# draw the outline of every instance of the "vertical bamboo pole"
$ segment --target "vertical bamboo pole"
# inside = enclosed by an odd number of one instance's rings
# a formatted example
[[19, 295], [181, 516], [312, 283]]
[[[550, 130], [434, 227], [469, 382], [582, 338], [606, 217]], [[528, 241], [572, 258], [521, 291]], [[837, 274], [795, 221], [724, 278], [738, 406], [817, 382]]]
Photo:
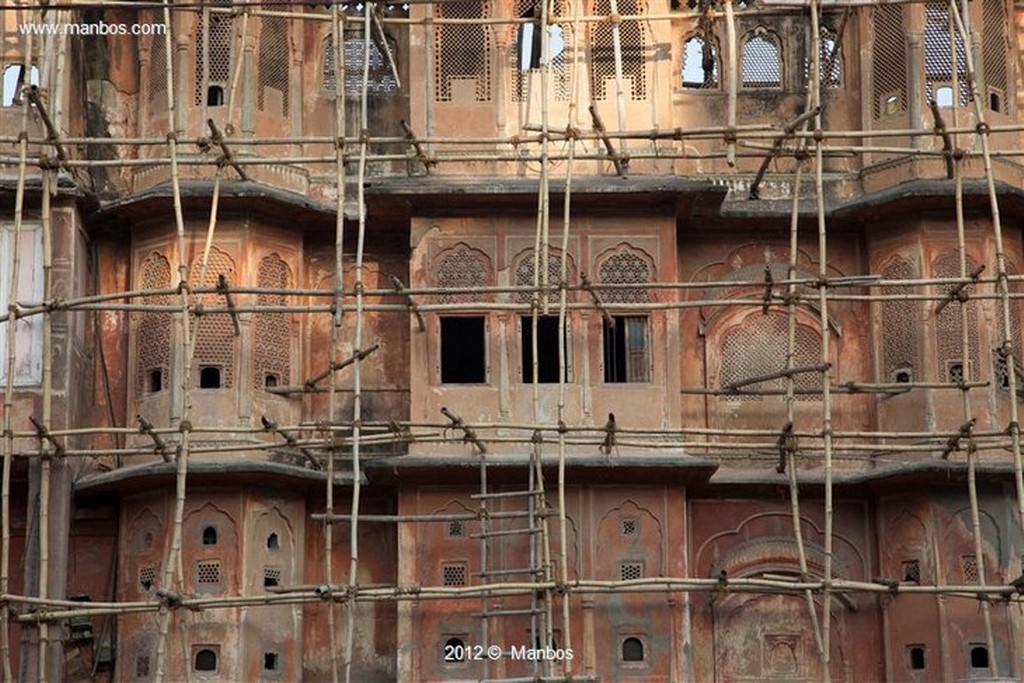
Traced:
[[355, 270], [355, 333], [353, 347], [355, 361], [353, 365], [352, 489], [350, 532], [349, 597], [346, 607], [347, 619], [345, 649], [345, 683], [352, 682], [352, 664], [357, 604], [355, 597], [358, 586], [359, 548], [358, 537], [361, 496], [361, 474], [360, 451], [362, 408], [362, 358], [361, 353], [364, 328], [363, 301], [364, 252], [366, 221], [364, 186], [368, 149], [368, 90], [371, 36], [371, 2], [363, 5], [363, 57], [360, 99], [360, 151], [357, 182], [358, 228]]
[[[820, 282], [818, 286], [821, 336], [822, 341], [821, 358], [824, 369], [822, 373], [823, 396], [822, 421], [825, 478], [824, 563], [824, 585], [822, 627], [822, 645], [823, 681], [831, 681], [831, 661], [830, 656], [832, 580], [833, 564], [833, 454], [831, 376], [830, 363], [831, 352], [828, 319], [828, 291], [827, 236], [825, 216], [823, 180], [823, 147], [821, 137], [814, 139], [815, 165], [815, 197], [818, 233], [819, 271]], [[812, 60], [812, 81], [809, 88], [812, 108], [818, 108], [818, 113], [812, 118], [816, 130], [821, 130], [820, 97], [821, 80], [820, 67], [821, 39], [820, 32], [820, 0], [811, 0]]]
[[[169, 590], [173, 588], [176, 570], [180, 564], [181, 535], [183, 519], [187, 467], [189, 450], [191, 397], [189, 367], [182, 371], [180, 419], [181, 434], [176, 459], [174, 517], [170, 545], [162, 572], [162, 585]], [[179, 277], [181, 287], [180, 302], [181, 325], [183, 342], [188, 345], [190, 339], [188, 277], [188, 268], [177, 147], [177, 135], [172, 129], [167, 136], [171, 169], [171, 178], [177, 242]], [[165, 44], [167, 91], [169, 118], [172, 126], [176, 119], [178, 103], [174, 95], [172, 35], [173, 22], [171, 18], [169, 0], [164, 0], [163, 12], [166, 38]], [[167, 645], [171, 616], [168, 606], [162, 605], [158, 615], [158, 632], [155, 671], [155, 683], [162, 683], [165, 675]]]
[[[22, 110], [18, 147], [18, 173], [16, 182], [13, 230], [9, 237], [14, 242], [11, 250], [12, 268], [9, 285], [8, 310], [10, 316], [4, 329], [7, 339], [6, 377], [3, 406], [3, 464], [0, 518], [2, 525], [2, 546], [0, 550], [0, 594], [8, 594], [9, 586], [11, 533], [10, 516], [10, 484], [14, 447], [13, 425], [12, 421], [14, 384], [16, 364], [16, 349], [17, 301], [21, 253], [20, 243], [24, 213], [24, 201], [27, 164], [29, 108], [28, 98], [23, 98], [21, 106]], [[0, 656], [3, 660], [4, 681], [12, 681], [9, 613], [7, 609], [0, 609]], [[31, 72], [33, 35], [29, 32], [25, 37], [25, 51], [23, 65], [26, 74]]]
[[[738, 61], [738, 52], [735, 23], [734, 9], [732, 5], [732, 0], [724, 0], [726, 23], [727, 45], [726, 75], [727, 93], [727, 125], [731, 132], [735, 130], [737, 118]], [[731, 134], [726, 143], [726, 164], [731, 167], [735, 166], [736, 144]], [[705, 36], [704, 41], [712, 40], [714, 36]]]
[[[346, 119], [346, 77], [344, 44], [345, 16], [340, 10], [340, 3], [334, 3], [332, 7], [332, 47], [334, 51], [335, 85], [334, 113], [335, 117], [335, 187], [336, 191], [335, 222], [335, 274], [333, 308], [333, 318], [330, 337], [330, 357], [332, 361], [336, 358], [339, 345], [339, 336], [344, 314], [344, 265], [343, 256], [346, 184], [345, 179], [346, 162], [345, 151]], [[332, 598], [328, 603], [328, 628], [332, 683], [339, 682], [338, 641], [336, 617], [336, 604]], [[325, 495], [326, 514], [334, 515], [335, 435], [331, 432], [329, 438], [332, 442], [328, 452]], [[326, 523], [324, 527], [324, 561], [325, 583], [334, 585], [333, 556], [333, 523]], [[327, 423], [332, 424], [336, 418], [337, 404], [337, 375], [331, 372], [329, 388]]]
[[[37, 578], [37, 596], [44, 599], [48, 597], [48, 586], [50, 551], [49, 532], [50, 518], [49, 514], [51, 479], [51, 447], [46, 439], [40, 438], [39, 453], [40, 465], [39, 511], [38, 522], [39, 544], [39, 574]], [[44, 300], [52, 300], [52, 248], [50, 187], [52, 171], [42, 170], [42, 195], [41, 202]], [[52, 418], [53, 365], [52, 358], [53, 345], [52, 338], [52, 313], [48, 311], [43, 315], [43, 341], [42, 390], [41, 403], [43, 428], [49, 430]], [[43, 683], [47, 680], [47, 668], [49, 649], [49, 624], [43, 620], [39, 625], [38, 660], [38, 680]]]

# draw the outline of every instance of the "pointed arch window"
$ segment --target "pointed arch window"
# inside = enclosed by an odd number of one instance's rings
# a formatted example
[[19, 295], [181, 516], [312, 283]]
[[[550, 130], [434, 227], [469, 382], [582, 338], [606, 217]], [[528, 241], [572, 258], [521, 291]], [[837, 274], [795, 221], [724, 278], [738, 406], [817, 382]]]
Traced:
[[[492, 88], [493, 32], [489, 24], [438, 24], [434, 30], [435, 51], [434, 98], [439, 102], [477, 101], [486, 102], [492, 100]], [[434, 5], [435, 16], [439, 18], [470, 19], [485, 19], [489, 17], [489, 4], [470, 0], [458, 0]]]
[[[205, 17], [200, 13], [196, 28], [195, 51], [195, 74], [194, 101], [197, 106], [204, 104], [213, 107], [226, 105], [226, 91], [229, 85], [234, 57], [235, 42], [233, 17], [229, 14], [209, 12], [209, 25], [208, 30], [209, 44], [208, 51], [204, 42]], [[213, 0], [214, 5], [224, 6], [228, 4], [226, 0]], [[203, 91], [204, 75], [207, 79], [206, 92]]]
[[[618, 22], [623, 81], [626, 94], [633, 102], [647, 99], [648, 86], [647, 65], [646, 60], [649, 40], [644, 22], [630, 19]], [[616, 75], [613, 25], [609, 22], [599, 22], [590, 24], [590, 78], [592, 99], [605, 100], [615, 96], [615, 84]], [[639, 15], [645, 13], [645, 6], [638, 0], [618, 0], [617, 9], [618, 15]], [[594, 0], [593, 14], [607, 16], [612, 13], [610, 0]]]
[[742, 50], [740, 74], [742, 87], [750, 89], [781, 89], [783, 81], [783, 69], [781, 53], [781, 42], [777, 34], [762, 27], [747, 35], [742, 44]]
[[257, 109], [281, 116], [289, 116], [289, 73], [290, 51], [287, 20], [282, 17], [262, 17], [261, 22], [258, 56]]
[[716, 89], [720, 87], [719, 54], [715, 38], [696, 34], [688, 38], [684, 43], [683, 51], [682, 76], [682, 88], [687, 89]]

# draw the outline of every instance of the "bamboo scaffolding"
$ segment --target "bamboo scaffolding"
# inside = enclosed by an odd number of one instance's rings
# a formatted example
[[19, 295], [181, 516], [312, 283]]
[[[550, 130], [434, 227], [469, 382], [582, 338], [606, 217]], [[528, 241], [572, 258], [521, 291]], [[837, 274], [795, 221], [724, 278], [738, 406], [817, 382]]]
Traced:
[[[165, 27], [180, 10], [203, 15], [203, 90], [209, 83], [210, 17], [240, 16], [244, 43], [249, 16], [331, 22], [336, 73], [335, 135], [233, 139], [202, 112], [221, 155], [214, 160], [181, 153], [181, 146], [196, 143], [173, 129], [165, 138], [61, 138], [59, 96], [51, 119], [38, 90], [31, 89], [22, 106], [22, 134], [0, 139], [19, 148], [17, 155], [0, 155], [0, 167], [16, 168], [14, 252], [8, 311], [0, 312], [7, 348], [3, 417], [3, 556], [0, 562], [0, 604], [29, 606], [28, 613], [0, 609], [4, 680], [11, 680], [9, 623], [37, 626], [40, 680], [48, 673], [46, 652], [62, 618], [149, 613], [158, 614], [157, 681], [165, 678], [170, 627], [195, 610], [326, 602], [333, 681], [354, 679], [357, 606], [364, 603], [456, 599], [478, 600], [485, 645], [500, 614], [489, 601], [528, 596], [531, 638], [551, 645], [559, 606], [563, 646], [571, 648], [573, 597], [604, 594], [779, 593], [804, 597], [824, 678], [831, 676], [831, 601], [846, 602], [848, 593], [893, 596], [917, 594], [977, 602], [985, 623], [986, 645], [996, 661], [991, 609], [998, 600], [1021, 605], [1020, 585], [988, 583], [980, 521], [979, 477], [997, 463], [982, 456], [1011, 454], [1017, 511], [1024, 525], [1024, 485], [1016, 395], [1021, 367], [1006, 354], [1009, 425], [977, 429], [971, 403], [992, 379], [965, 376], [963, 381], [875, 382], [836, 377], [828, 325], [828, 308], [847, 302], [925, 301], [937, 316], [951, 303], [960, 303], [962, 366], [971, 367], [967, 306], [995, 302], [1000, 315], [1000, 351], [1013, 345], [1012, 308], [1024, 298], [1010, 289], [1024, 277], [1008, 275], [994, 160], [1024, 156], [1024, 150], [992, 149], [994, 134], [1024, 131], [1024, 124], [987, 124], [970, 48], [966, 52], [967, 76], [977, 127], [959, 126], [955, 105], [949, 127], [932, 103], [933, 128], [874, 131], [822, 131], [820, 0], [777, 0], [745, 10], [744, 16], [790, 14], [794, 8], [809, 8], [812, 28], [807, 112], [784, 126], [738, 125], [735, 21], [730, 3], [724, 7], [729, 53], [726, 125], [682, 130], [625, 130], [623, 57], [619, 29], [622, 21], [691, 20], [700, 12], [619, 16], [614, 0], [609, 16], [586, 16], [572, 3], [575, 55], [586, 23], [612, 24], [618, 129], [607, 130], [592, 106], [593, 131], [579, 130], [580, 68], [571, 67], [569, 115], [563, 132], [549, 111], [549, 2], [541, 5], [541, 123], [518, 130], [538, 134], [465, 138], [434, 136], [431, 85], [427, 85], [427, 136], [419, 139], [403, 121], [405, 136], [370, 136], [368, 110], [371, 41], [397, 80], [399, 74], [381, 27], [460, 25], [518, 26], [533, 18], [405, 19], [378, 16], [367, 3], [359, 21], [334, 6], [329, 13], [262, 10], [279, 3], [234, 2], [229, 6], [162, 6]], [[590, 452], [606, 432], [572, 420], [567, 411], [568, 319], [706, 308], [759, 307], [766, 314], [781, 303], [787, 322], [785, 369], [720, 386], [681, 386], [679, 394], [705, 397], [782, 396], [786, 406], [787, 425], [779, 429], [615, 428], [615, 446], [627, 449], [677, 449], [714, 458], [777, 462], [788, 495], [801, 580], [679, 577], [618, 581], [569, 580], [566, 479], [577, 453]], [[240, 336], [239, 317], [258, 312], [331, 315], [331, 359], [342, 346], [344, 330], [352, 329], [352, 357], [299, 386], [269, 389], [279, 395], [328, 393], [329, 420], [315, 424], [263, 424], [314, 465], [325, 462], [325, 511], [310, 516], [324, 527], [324, 584], [255, 595], [198, 597], [182, 594], [181, 515], [191, 454], [268, 453], [282, 449], [257, 427], [191, 426], [190, 375], [202, 316], [229, 314]], [[762, 159], [760, 171], [727, 176], [748, 183], [754, 198], [773, 158], [796, 158], [795, 171], [771, 175], [790, 183], [789, 254], [786, 278], [727, 282], [651, 282], [648, 287], [667, 294], [645, 305], [604, 303], [633, 284], [567, 284], [574, 175], [580, 162], [609, 159], [620, 177], [631, 159]], [[407, 287], [395, 277], [392, 289], [365, 287], [366, 171], [371, 161], [418, 161], [434, 176], [445, 164], [496, 160], [539, 162], [532, 285], [455, 288]], [[175, 463], [175, 521], [156, 601], [81, 604], [48, 596], [45, 584], [52, 564], [47, 501], [55, 459], [96, 456], [95, 451], [64, 446], [68, 437], [144, 434], [154, 443], [108, 451], [117, 458], [158, 455]], [[425, 330], [425, 315], [478, 310], [530, 314], [532, 419], [522, 422], [469, 422], [444, 408], [448, 422], [363, 421], [364, 382], [362, 361], [379, 346], [362, 349], [368, 313], [404, 314]], [[835, 576], [833, 550], [838, 461], [906, 464], [899, 456], [920, 456], [951, 472], [963, 470], [953, 455], [964, 452], [974, 550], [979, 564], [977, 585], [906, 585], [889, 580], [851, 581]], [[134, 291], [61, 299], [52, 297], [51, 203], [57, 169], [169, 167], [171, 171], [182, 288]], [[854, 180], [856, 173], [826, 171], [825, 158], [881, 152], [943, 160], [956, 204], [958, 277], [890, 281], [871, 274], [835, 279], [829, 272], [825, 178]], [[52, 315], [59, 311], [173, 312], [185, 344], [181, 401], [170, 427], [158, 428], [140, 416], [139, 429], [108, 427], [58, 429], [52, 423]], [[252, 164], [334, 164], [335, 278], [333, 290], [205, 286], [205, 271], [217, 221], [223, 169], [230, 166], [243, 181]], [[480, 507], [478, 513], [421, 515], [364, 513], [361, 509], [362, 473], [370, 445], [449, 444], [461, 439], [480, 453]], [[481, 587], [359, 584], [359, 528], [364, 523], [410, 524], [478, 520], [481, 524]], [[848, 396], [896, 394], [959, 390], [964, 421], [960, 429], [927, 431], [833, 430], [832, 421]], [[10, 595], [10, 467], [19, 459], [40, 467], [40, 573], [35, 597]], [[16, 322], [40, 317], [44, 332], [43, 411], [33, 430], [13, 428]], [[557, 291], [549, 276], [551, 198], [562, 199], [561, 265], [557, 293], [559, 378], [557, 417], [552, 421], [541, 408], [538, 328]], [[18, 301], [19, 241], [23, 228], [27, 175], [37, 167], [41, 173], [45, 301]], [[179, 174], [184, 166], [214, 169], [210, 218], [198, 283], [189, 283]], [[970, 173], [985, 180], [996, 255], [995, 274], [982, 278], [984, 264], [967, 272], [963, 183]], [[509, 462], [491, 455], [489, 445], [523, 445], [514, 462], [529, 478], [525, 509], [513, 511], [491, 498], [487, 469]], [[490, 526], [501, 519], [526, 519], [529, 532], [529, 582], [503, 581], [492, 538], [526, 532]], [[820, 578], [809, 574], [800, 486], [823, 487], [825, 564]], [[361, 23], [362, 47], [358, 135], [348, 134], [345, 107], [345, 22]], [[807, 305], [817, 313], [822, 329], [819, 365], [796, 365], [796, 313]], [[809, 196], [813, 198], [818, 252], [816, 277], [798, 277], [799, 222]], [[98, 144], [167, 147], [156, 159], [72, 159], [74, 149]], [[956, 38], [971, 43], [967, 7], [950, 0], [949, 32], [954, 93], [959, 93]], [[627, 141], [724, 141], [723, 151], [697, 155], [680, 149], [627, 150]], [[840, 144], [840, 140], [928, 134], [942, 149]], [[336, 458], [344, 447], [352, 467], [350, 512], [335, 512]], [[529, 680], [586, 680], [585, 664], [541, 662]], [[353, 289], [345, 289], [343, 263], [345, 210], [357, 226]], [[794, 428], [798, 396], [821, 397], [820, 427]], [[348, 575], [335, 577], [333, 526], [350, 525]], [[333, 155], [275, 156], [267, 150], [283, 144], [333, 144]], [[172, 32], [164, 42], [172, 127], [175, 115]], [[323, 304], [260, 306], [256, 294], [304, 297]], [[234, 118], [243, 63], [236, 56], [227, 105], [227, 124]], [[448, 152], [446, 145], [514, 144], [517, 152]], [[156, 293], [181, 296], [177, 305], [150, 305], [138, 300]], [[477, 302], [430, 303], [439, 294], [482, 295]], [[29, 136], [29, 106], [40, 112], [45, 136]], [[798, 388], [798, 374], [820, 372], [821, 388]], [[29, 145], [50, 145], [57, 158], [29, 159]], [[352, 389], [340, 387], [335, 370], [352, 364]], [[351, 420], [337, 415], [341, 395], [353, 397]], [[841, 0], [828, 6], [849, 8], [875, 5], [874, 0]], [[865, 290], [879, 286], [903, 287], [906, 293], [881, 295]], [[824, 465], [823, 476], [799, 470], [808, 459]], [[548, 520], [558, 518], [559, 549], [554, 552]], [[557, 483], [546, 487], [544, 468], [557, 464]], [[973, 136], [978, 149], [959, 149], [957, 136]], [[202, 433], [225, 442], [198, 446], [191, 441]], [[566, 162], [564, 186], [559, 187], [553, 169]], [[406, 153], [370, 152], [377, 145], [392, 145]], [[747, 387], [783, 379], [783, 389]], [[203, 306], [212, 294], [224, 298], [224, 306]], [[569, 303], [572, 292], [584, 292], [590, 300]], [[354, 181], [345, 179], [346, 165], [357, 165]], [[484, 301], [491, 294], [510, 295], [507, 302]], [[33, 53], [31, 33], [24, 51], [27, 65]], [[346, 614], [344, 630], [336, 621], [336, 607]], [[17, 441], [38, 438], [34, 450]], [[104, 1], [73, 8], [115, 6]], [[827, 57], [830, 74], [838, 47]], [[432, 62], [432, 35], [424, 49]], [[117, 3], [121, 9], [153, 4]], [[511, 303], [527, 293], [530, 304]], [[557, 453], [544, 452], [557, 439]]]

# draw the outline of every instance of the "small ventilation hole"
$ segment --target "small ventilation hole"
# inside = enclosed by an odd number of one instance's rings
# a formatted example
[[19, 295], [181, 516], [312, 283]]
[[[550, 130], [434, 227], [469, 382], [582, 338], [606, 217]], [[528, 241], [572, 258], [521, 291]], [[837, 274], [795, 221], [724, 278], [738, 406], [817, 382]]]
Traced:
[[206, 546], [217, 545], [217, 531], [215, 527], [211, 526], [208, 526], [203, 529], [202, 536], [202, 545]]
[[197, 651], [195, 656], [194, 667], [195, 671], [217, 671], [217, 653], [213, 650], [208, 648], [204, 648]]
[[279, 586], [282, 572], [279, 568], [273, 567], [264, 567], [264, 578], [263, 583], [264, 587], [274, 587]]
[[266, 544], [267, 549], [272, 550], [280, 550], [280, 542], [278, 534], [275, 532], [273, 532], [268, 535], [267, 539]]
[[925, 652], [925, 647], [918, 645], [908, 647], [909, 661], [910, 669], [917, 671], [924, 670], [926, 667]]
[[263, 667], [265, 671], [277, 671], [278, 667], [279, 657], [277, 653], [273, 652], [264, 652], [263, 659]]
[[462, 520], [451, 520], [448, 524], [447, 535], [450, 537], [464, 537], [464, 525]]
[[444, 586], [458, 587], [467, 585], [467, 566], [463, 563], [444, 563], [442, 566], [442, 581]]
[[643, 642], [640, 638], [634, 637], [628, 637], [622, 643], [622, 662], [641, 662], [645, 660], [644, 646]]

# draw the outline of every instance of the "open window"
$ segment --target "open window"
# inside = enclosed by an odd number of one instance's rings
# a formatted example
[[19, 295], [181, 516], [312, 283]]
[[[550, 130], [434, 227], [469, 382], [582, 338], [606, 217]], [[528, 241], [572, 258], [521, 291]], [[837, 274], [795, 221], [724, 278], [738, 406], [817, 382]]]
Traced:
[[682, 88], [687, 89], [716, 89], [720, 86], [719, 73], [719, 59], [717, 47], [714, 38], [697, 34], [690, 37], [684, 42], [682, 72]]
[[613, 322], [604, 324], [603, 344], [604, 362], [604, 382], [609, 383], [644, 383], [650, 381], [649, 328], [647, 316], [613, 316]]
[[[539, 316], [537, 320], [537, 383], [559, 383], [559, 363], [558, 340], [559, 318], [555, 316]], [[522, 383], [533, 383], [533, 329], [534, 317], [525, 315], [521, 320], [521, 353]], [[568, 342], [565, 349], [568, 355]]]
[[24, 87], [30, 85], [38, 86], [40, 82], [39, 69], [35, 66], [30, 66], [27, 75], [23, 64], [11, 64], [3, 67], [2, 93], [0, 97], [0, 106], [8, 107], [21, 105], [23, 101], [21, 97]]
[[440, 325], [440, 377], [442, 383], [482, 384], [486, 382], [486, 357], [485, 318], [481, 316], [442, 316], [439, 321]]

